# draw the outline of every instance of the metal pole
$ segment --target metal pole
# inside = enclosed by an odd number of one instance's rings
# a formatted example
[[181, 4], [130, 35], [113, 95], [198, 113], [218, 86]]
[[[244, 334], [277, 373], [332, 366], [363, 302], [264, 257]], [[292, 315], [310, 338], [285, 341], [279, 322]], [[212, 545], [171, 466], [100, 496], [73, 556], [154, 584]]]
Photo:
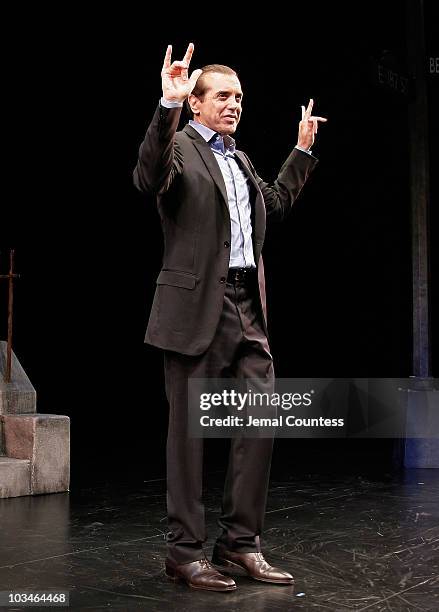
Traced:
[[7, 356], [6, 373], [5, 382], [9, 383], [11, 380], [12, 347], [13, 314], [13, 294], [14, 264], [14, 252], [13, 248], [10, 252], [9, 284], [8, 309], [8, 324], [7, 347]]
[[7, 383], [11, 382], [12, 356], [12, 344], [13, 322], [13, 288], [14, 279], [20, 276], [14, 273], [14, 256], [15, 252], [12, 248], [10, 252], [10, 258], [9, 273], [5, 275], [0, 275], [0, 279], [8, 279], [8, 321], [7, 344], [7, 349], [6, 370], [4, 380]]
[[412, 265], [413, 287], [413, 376], [427, 379], [431, 374], [430, 312], [429, 303], [429, 283], [430, 279], [429, 262], [429, 221], [428, 217], [429, 193], [428, 117], [427, 87], [425, 74], [426, 64], [424, 24], [424, 0], [407, 0], [407, 10], [408, 64], [410, 75], [414, 77], [415, 89], [414, 97], [409, 103], [410, 165], [410, 177], [412, 220]]

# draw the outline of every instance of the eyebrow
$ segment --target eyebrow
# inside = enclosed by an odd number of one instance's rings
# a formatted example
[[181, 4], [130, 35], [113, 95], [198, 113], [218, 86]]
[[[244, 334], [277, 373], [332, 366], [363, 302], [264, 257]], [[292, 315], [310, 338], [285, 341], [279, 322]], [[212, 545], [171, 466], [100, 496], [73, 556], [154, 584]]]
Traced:
[[[230, 95], [231, 93], [231, 91], [229, 90], [221, 90], [216, 93], [215, 96], [226, 95]], [[240, 93], [235, 94], [241, 97], [241, 98], [243, 97], [243, 93], [242, 92], [238, 92]]]

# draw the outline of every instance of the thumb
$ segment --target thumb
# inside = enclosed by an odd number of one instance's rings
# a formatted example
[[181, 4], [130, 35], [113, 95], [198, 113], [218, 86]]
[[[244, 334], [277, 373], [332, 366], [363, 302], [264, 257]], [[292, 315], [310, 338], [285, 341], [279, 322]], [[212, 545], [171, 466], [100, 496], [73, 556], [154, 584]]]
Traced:
[[302, 105], [301, 105], [302, 119], [303, 120], [305, 112], [305, 107]]
[[196, 69], [198, 70], [194, 70], [191, 75], [189, 81], [191, 85], [191, 91], [192, 91], [196, 84], [196, 82], [201, 74], [202, 74], [202, 70], [200, 69]]

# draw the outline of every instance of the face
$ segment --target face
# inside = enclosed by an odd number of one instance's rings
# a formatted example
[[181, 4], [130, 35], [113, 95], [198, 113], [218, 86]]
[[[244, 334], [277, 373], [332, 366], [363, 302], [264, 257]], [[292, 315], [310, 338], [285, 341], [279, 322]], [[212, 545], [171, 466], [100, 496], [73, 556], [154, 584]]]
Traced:
[[235, 75], [227, 75], [219, 73], [208, 73], [204, 78], [204, 82], [206, 89], [203, 100], [193, 95], [189, 95], [189, 102], [194, 113], [194, 120], [204, 125], [221, 134], [233, 134], [236, 130], [242, 111], [242, 92], [239, 80]]

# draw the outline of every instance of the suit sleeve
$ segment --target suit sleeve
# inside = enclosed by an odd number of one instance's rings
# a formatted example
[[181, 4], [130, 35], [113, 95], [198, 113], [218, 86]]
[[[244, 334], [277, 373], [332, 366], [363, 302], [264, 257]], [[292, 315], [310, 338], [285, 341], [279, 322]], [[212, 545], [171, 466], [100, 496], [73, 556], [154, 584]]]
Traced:
[[318, 162], [317, 158], [304, 152], [294, 148], [287, 159], [282, 166], [277, 178], [272, 185], [271, 185], [258, 176], [253, 166], [247, 156], [246, 156], [253, 174], [263, 195], [267, 216], [283, 219], [289, 214], [306, 181]]
[[183, 171], [183, 156], [179, 147], [175, 140], [175, 136], [181, 113], [181, 108], [166, 108], [159, 105], [148, 128], [144, 139], [140, 147], [138, 160], [133, 175], [134, 184], [140, 191], [152, 195], [164, 193], [170, 188], [176, 176]]

